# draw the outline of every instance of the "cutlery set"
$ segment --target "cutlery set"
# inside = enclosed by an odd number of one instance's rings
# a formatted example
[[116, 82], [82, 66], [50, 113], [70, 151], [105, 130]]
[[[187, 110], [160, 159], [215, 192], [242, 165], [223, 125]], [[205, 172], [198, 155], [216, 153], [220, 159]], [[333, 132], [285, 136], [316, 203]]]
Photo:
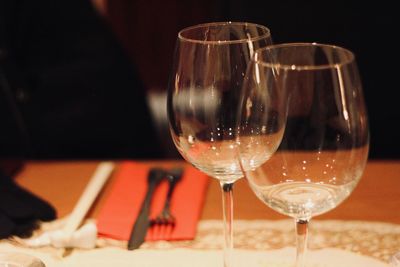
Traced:
[[[182, 168], [174, 168], [170, 170], [167, 170], [159, 168], [151, 168], [147, 178], [147, 182], [148, 188], [138, 216], [133, 226], [128, 243], [128, 249], [131, 250], [138, 248], [144, 241], [149, 227], [157, 226], [158, 225], [163, 226], [167, 225], [173, 228], [175, 225], [175, 219], [170, 210], [170, 204], [175, 186], [181, 179], [183, 172]], [[155, 191], [158, 186], [165, 178], [168, 182], [169, 186], [163, 209], [157, 217], [153, 219], [149, 217], [152, 199]]]

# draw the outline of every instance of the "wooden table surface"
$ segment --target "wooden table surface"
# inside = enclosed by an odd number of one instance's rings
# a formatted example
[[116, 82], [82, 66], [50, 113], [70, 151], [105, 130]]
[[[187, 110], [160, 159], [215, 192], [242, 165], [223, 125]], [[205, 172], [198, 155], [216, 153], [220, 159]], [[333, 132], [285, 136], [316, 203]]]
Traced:
[[[400, 161], [369, 161], [359, 184], [350, 197], [335, 209], [316, 218], [320, 219], [363, 220], [388, 222], [400, 224]], [[16, 178], [18, 183], [49, 202], [56, 208], [59, 217], [63, 217], [73, 210], [74, 206], [99, 162], [95, 161], [38, 161], [28, 162]], [[237, 181], [234, 187], [234, 219], [279, 219], [288, 218], [270, 209], [258, 200], [249, 188], [244, 179]], [[221, 202], [221, 191], [217, 180], [211, 179], [207, 194], [201, 219], [222, 219]], [[91, 212], [91, 216], [95, 216], [110, 189], [113, 182], [112, 177], [107, 184]]]

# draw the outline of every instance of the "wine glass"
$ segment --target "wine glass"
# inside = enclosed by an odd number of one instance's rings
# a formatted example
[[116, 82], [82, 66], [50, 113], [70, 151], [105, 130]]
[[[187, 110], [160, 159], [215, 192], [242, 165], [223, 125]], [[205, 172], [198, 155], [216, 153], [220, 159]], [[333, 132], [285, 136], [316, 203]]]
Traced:
[[[280, 145], [267, 162], [252, 166], [248, 165], [248, 154], [256, 150], [256, 147], [239, 145], [239, 151], [243, 170], [251, 188], [259, 199], [274, 210], [295, 219], [297, 251], [296, 267], [304, 267], [304, 257], [307, 245], [308, 223], [312, 217], [326, 212], [334, 208], [350, 195], [360, 179], [367, 161], [369, 145], [369, 134], [366, 109], [364, 102], [362, 89], [354, 55], [351, 51], [337, 46], [311, 43], [295, 43], [268, 46], [257, 51], [247, 73], [244, 85], [239, 124], [239, 129], [259, 124], [263, 126], [260, 121], [251, 119], [258, 116], [273, 117], [274, 113], [264, 111], [284, 104], [286, 112], [286, 125]], [[244, 138], [248, 138], [249, 132], [253, 135], [261, 134], [261, 131], [246, 131], [238, 131], [238, 143]], [[252, 105], [253, 98], [263, 101], [265, 107], [248, 109], [251, 105], [259, 107], [263, 104]], [[280, 92], [280, 96], [271, 92]], [[269, 127], [273, 132], [275, 127]]]
[[235, 133], [237, 110], [241, 87], [248, 63], [256, 50], [272, 43], [269, 29], [260, 25], [243, 22], [217, 22], [197, 25], [183, 29], [179, 32], [176, 45], [173, 68], [168, 91], [167, 107], [171, 133], [174, 143], [184, 159], [206, 174], [219, 180], [223, 192], [224, 238], [224, 266], [231, 266], [231, 257], [233, 246], [232, 222], [233, 218], [233, 196], [232, 191], [234, 182], [243, 176], [239, 163], [236, 150]]

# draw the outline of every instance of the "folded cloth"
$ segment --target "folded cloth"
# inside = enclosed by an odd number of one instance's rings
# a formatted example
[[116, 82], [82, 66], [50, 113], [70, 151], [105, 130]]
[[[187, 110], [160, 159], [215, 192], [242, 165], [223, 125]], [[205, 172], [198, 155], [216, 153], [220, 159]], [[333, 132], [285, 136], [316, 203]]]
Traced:
[[[141, 206], [147, 190], [147, 177], [150, 168], [155, 166], [143, 163], [128, 161], [122, 163], [116, 174], [113, 186], [99, 213], [97, 220], [98, 234], [103, 237], [108, 237], [121, 240], [128, 240], [135, 221], [140, 211]], [[176, 186], [171, 201], [171, 211], [176, 219], [176, 224], [172, 233], [168, 236], [168, 240], [187, 240], [194, 239], [204, 200], [209, 178], [192, 166], [185, 167], [181, 181]], [[154, 194], [150, 211], [150, 217], [154, 219], [162, 209], [164, 204], [168, 187], [166, 179], [157, 188]], [[153, 236], [148, 232], [146, 238], [147, 241], [159, 240], [160, 236]]]
[[49, 230], [44, 232], [38, 236], [28, 239], [13, 239], [26, 246], [33, 248], [37, 248], [47, 246], [52, 246], [58, 248], [76, 248], [91, 249], [95, 248], [96, 244], [97, 234], [97, 228], [94, 222], [90, 222], [92, 221], [86, 223], [78, 229], [71, 234], [73, 235], [68, 235], [63, 229]]
[[23, 237], [31, 236], [33, 230], [35, 230], [38, 226], [38, 221], [49, 221], [56, 218], [56, 212], [54, 208], [51, 204], [23, 188], [16, 183], [13, 178], [4, 174], [0, 171], [0, 238], [6, 238], [12, 235]]

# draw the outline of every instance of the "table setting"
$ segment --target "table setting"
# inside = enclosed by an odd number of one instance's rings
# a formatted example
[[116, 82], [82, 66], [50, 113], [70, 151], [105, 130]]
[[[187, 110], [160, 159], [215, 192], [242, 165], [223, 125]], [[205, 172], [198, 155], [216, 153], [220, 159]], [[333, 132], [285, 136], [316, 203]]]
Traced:
[[[125, 175], [131, 173], [133, 167], [139, 166], [138, 172], [144, 173], [153, 167], [170, 169], [179, 165], [189, 169], [190, 176], [204, 178], [203, 191], [197, 195], [205, 201], [200, 208], [198, 220], [195, 224], [195, 232], [193, 236], [174, 240], [153, 240], [151, 236], [137, 249], [131, 251], [127, 249], [127, 242], [133, 223], [133, 215], [124, 223], [128, 226], [125, 231], [125, 238], [114, 238], [104, 235], [97, 235], [94, 248], [88, 249], [73, 247], [65, 255], [65, 249], [48, 246], [37, 248], [30, 248], [19, 243], [12, 239], [2, 240], [0, 244], [0, 252], [22, 253], [40, 259], [48, 266], [59, 266], [90, 265], [106, 266], [114, 263], [120, 266], [131, 266], [133, 262], [145, 266], [159, 266], [161, 261], [164, 265], [177, 266], [191, 264], [218, 266], [222, 265], [223, 233], [223, 224], [219, 218], [219, 210], [214, 207], [221, 204], [215, 202], [220, 192], [219, 184], [182, 162], [162, 162], [158, 163], [148, 162], [120, 162], [116, 167], [103, 195], [99, 195], [101, 201], [95, 205], [96, 211], [84, 220], [84, 225], [92, 223], [97, 226], [96, 220], [109, 209], [106, 204], [115, 197], [114, 190], [122, 188], [118, 184]], [[312, 263], [320, 261], [335, 265], [335, 260], [342, 259], [341, 265], [352, 266], [389, 266], [389, 262], [400, 246], [400, 228], [399, 223], [368, 220], [346, 218], [347, 214], [340, 214], [335, 217], [314, 218], [310, 224], [309, 252]], [[240, 181], [237, 185], [236, 219], [234, 221], [234, 252], [235, 262], [239, 265], [264, 266], [270, 264], [277, 266], [290, 266], [295, 258], [295, 239], [292, 220], [278, 217], [263, 206], [252, 196], [246, 181]], [[32, 162], [18, 180], [24, 186], [40, 194], [40, 190], [33, 185], [30, 177], [39, 177], [45, 167], [50, 176], [43, 181], [51, 187], [58, 187], [51, 177], [61, 169], [71, 170], [70, 176], [66, 173], [64, 178], [79, 181], [84, 180], [82, 174], [97, 170], [98, 163], [64, 162]], [[370, 185], [383, 170], [389, 170], [389, 179], [397, 181], [397, 171], [400, 167], [400, 163], [370, 162], [363, 191], [368, 192]], [[67, 215], [53, 222], [43, 223], [37, 234], [58, 229], [68, 220], [68, 214], [75, 209], [73, 204], [65, 211], [59, 209], [59, 213]], [[159, 188], [160, 202], [153, 200], [158, 208], [153, 213], [158, 215], [158, 209], [162, 209], [168, 185], [166, 180], [163, 188]], [[139, 211], [146, 190], [144, 186], [141, 198], [137, 197], [136, 210]], [[50, 199], [50, 189], [41, 193], [44, 198]], [[338, 207], [338, 211], [349, 209], [346, 202]], [[245, 215], [249, 204], [254, 208], [250, 215]], [[354, 197], [361, 199], [365, 198], [356, 191]], [[175, 206], [170, 208], [176, 217]], [[249, 203], [243, 210], [242, 202]], [[372, 194], [367, 194], [367, 198], [374, 198]], [[146, 179], [143, 175], [143, 185]], [[389, 191], [386, 195], [394, 194]], [[260, 204], [260, 211], [256, 210]], [[381, 197], [383, 202], [386, 197]]]
[[[346, 206], [362, 183], [370, 164], [368, 160], [369, 138], [368, 119], [354, 53], [345, 48], [329, 44], [307, 43], [273, 44], [270, 31], [267, 27], [247, 22], [217, 22], [191, 26], [178, 32], [166, 106], [172, 139], [184, 161], [155, 161], [126, 160], [101, 162], [68, 162], [58, 168], [57, 162], [33, 162], [15, 181], [54, 203], [63, 203], [61, 190], [68, 193], [65, 180], [59, 187], [53, 180], [45, 191], [27, 178], [34, 173], [50, 173], [44, 182], [49, 182], [52, 168], [62, 171], [73, 185], [85, 175], [76, 199], [56, 220], [42, 223], [30, 238], [13, 236], [0, 241], [0, 261], [10, 262], [0, 266], [111, 266], [213, 266], [217, 267], [262, 266], [328, 267], [333, 266], [398, 266], [396, 254], [400, 249], [400, 220], [393, 222], [363, 219], [358, 210], [353, 210], [356, 219], [328, 215]], [[385, 195], [398, 203], [400, 195], [394, 188], [387, 188], [392, 193]], [[391, 164], [392, 170], [400, 170], [400, 163], [396, 161]], [[386, 179], [397, 180], [398, 174], [394, 171]], [[25, 259], [25, 265], [18, 263], [18, 258]], [[364, 207], [363, 215], [369, 213], [368, 207]], [[71, 171], [72, 166], [80, 168], [75, 172]], [[363, 203], [364, 197], [357, 203]]]
[[[108, 237], [126, 241], [130, 239], [132, 230], [135, 226], [135, 222], [140, 218], [142, 201], [145, 197], [148, 186], [146, 186], [147, 174], [151, 175], [151, 169], [148, 164], [133, 162], [126, 162], [121, 164], [120, 168], [116, 176], [111, 193], [101, 209], [97, 218], [97, 226], [100, 237]], [[173, 192], [173, 196], [170, 201], [171, 212], [177, 222], [173, 225], [161, 224], [152, 226], [141, 231], [144, 235], [147, 231], [146, 241], [167, 240], [195, 239], [196, 226], [199, 219], [209, 178], [192, 167], [181, 168], [182, 176], [176, 185]], [[149, 226], [152, 220], [156, 219], [163, 210], [169, 187], [168, 181], [163, 177], [160, 178], [165, 180], [155, 189], [150, 209], [145, 217], [150, 220], [143, 222]], [[135, 194], [132, 194], [132, 188], [135, 188]]]

